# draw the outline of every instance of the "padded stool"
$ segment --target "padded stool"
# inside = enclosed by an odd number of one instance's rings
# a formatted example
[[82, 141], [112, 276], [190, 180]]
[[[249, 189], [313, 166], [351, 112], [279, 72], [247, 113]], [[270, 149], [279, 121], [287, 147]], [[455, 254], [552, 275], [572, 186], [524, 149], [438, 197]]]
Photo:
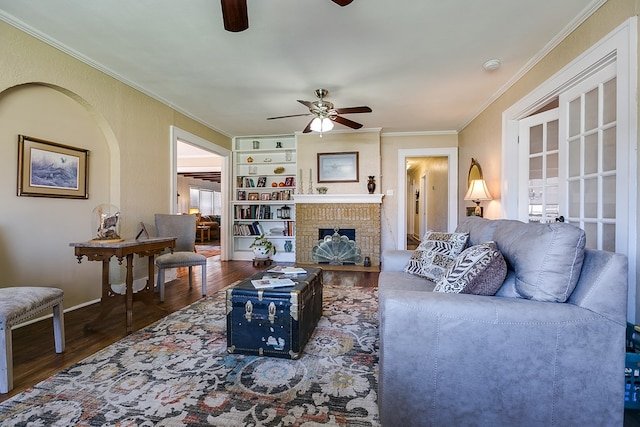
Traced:
[[0, 289], [0, 393], [8, 393], [13, 387], [12, 333], [12, 327], [34, 316], [47, 308], [53, 308], [54, 337], [56, 354], [64, 351], [65, 344], [64, 329], [63, 300], [63, 293], [61, 289], [46, 287], [9, 287]]

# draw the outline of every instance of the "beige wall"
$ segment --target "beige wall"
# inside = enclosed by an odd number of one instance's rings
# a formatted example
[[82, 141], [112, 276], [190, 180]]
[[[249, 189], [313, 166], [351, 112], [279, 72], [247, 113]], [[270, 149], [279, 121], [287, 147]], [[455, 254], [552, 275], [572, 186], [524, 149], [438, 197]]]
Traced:
[[[458, 137], [456, 133], [394, 134], [383, 134], [381, 138], [381, 178], [379, 186], [379, 191], [384, 194], [382, 216], [382, 250], [398, 248], [398, 242], [407, 237], [398, 235], [397, 229], [398, 219], [398, 190], [400, 183], [398, 183], [398, 162], [399, 150], [407, 149], [438, 148], [458, 147]], [[387, 194], [390, 189], [394, 195]]]
[[[0, 146], [4, 155], [0, 160], [0, 203], [3, 207], [0, 217], [0, 254], [2, 275], [0, 282], [1, 287], [34, 285], [57, 286], [65, 290], [65, 307], [71, 307], [100, 297], [100, 263], [85, 261], [78, 265], [69, 242], [90, 240], [93, 236], [90, 229], [91, 212], [97, 204], [108, 203], [118, 205], [122, 213], [121, 235], [126, 238], [134, 237], [140, 221], [153, 224], [153, 214], [170, 210], [170, 126], [174, 125], [225, 148], [231, 149], [230, 139], [52, 47], [4, 23], [0, 22], [0, 93]], [[18, 133], [91, 150], [90, 163], [89, 200], [17, 197], [16, 192]], [[123, 282], [122, 269], [112, 260], [112, 282]], [[144, 262], [137, 262], [134, 275], [144, 275]]]
[[[459, 133], [459, 156], [460, 162], [459, 175], [459, 199], [462, 200], [466, 191], [466, 179], [472, 156], [482, 165], [485, 180], [494, 201], [481, 203], [485, 208], [485, 217], [498, 219], [501, 215], [501, 178], [502, 159], [501, 155], [502, 131], [502, 113], [557, 72], [630, 17], [638, 15], [640, 4], [639, 0], [609, 0], [594, 14], [554, 49], [505, 93], [487, 108]], [[461, 218], [465, 215], [463, 207], [459, 213]], [[465, 202], [466, 206], [473, 206], [469, 202]]]
[[[325, 134], [321, 137], [317, 134], [299, 134], [297, 140], [297, 156], [298, 168], [302, 170], [304, 194], [308, 194], [309, 182], [309, 171], [311, 171], [314, 193], [317, 193], [316, 188], [320, 186], [328, 187], [328, 194], [360, 194], [367, 193], [367, 179], [371, 174], [378, 182], [380, 175], [380, 131], [375, 130], [344, 133], [334, 132]], [[317, 183], [317, 153], [334, 153], [336, 152], [357, 152], [359, 160], [359, 182], [333, 183]], [[381, 192], [377, 187], [376, 193]]]
[[[485, 209], [485, 216], [491, 218], [499, 218], [501, 214], [500, 196], [501, 174], [501, 164], [502, 112], [539, 86], [604, 37], [631, 17], [638, 16], [640, 9], [640, 0], [609, 0], [602, 7], [545, 57], [529, 72], [460, 132], [459, 154], [461, 163], [460, 172], [460, 199], [464, 194], [462, 183], [469, 168], [463, 168], [465, 162], [469, 162], [472, 156], [481, 164], [485, 179], [494, 199]], [[636, 300], [636, 313], [640, 313], [640, 303]], [[640, 80], [640, 74], [636, 68], [636, 77]], [[640, 276], [636, 276], [636, 283], [640, 284]], [[635, 266], [640, 260], [636, 254]], [[638, 236], [630, 236], [636, 240]], [[637, 152], [632, 154], [639, 156]]]
[[[356, 132], [343, 133], [335, 132], [325, 134], [321, 137], [316, 134], [298, 135], [298, 168], [303, 170], [304, 186], [304, 193], [308, 193], [308, 183], [309, 169], [312, 169], [313, 189], [317, 187], [317, 153], [359, 151], [360, 182], [356, 183], [329, 183], [320, 185], [328, 187], [328, 193], [349, 194], [362, 194], [367, 192], [366, 186], [367, 176], [374, 175], [376, 182], [376, 193], [384, 194], [381, 217], [382, 229], [381, 236], [382, 240], [381, 245], [382, 250], [396, 248], [399, 239], [406, 239], [406, 236], [397, 236], [398, 197], [397, 192], [398, 187], [397, 176], [398, 150], [405, 149], [454, 147], [458, 145], [457, 135], [453, 133], [397, 134], [382, 134], [377, 130], [367, 130]], [[437, 189], [441, 190], [445, 187], [438, 184]], [[388, 194], [388, 190], [392, 190], [393, 194]]]
[[[70, 307], [99, 297], [99, 263], [85, 261], [78, 265], [67, 243], [90, 238], [90, 213], [98, 203], [118, 204], [122, 212], [122, 235], [133, 238], [140, 220], [151, 225], [154, 212], [167, 212], [171, 204], [170, 195], [169, 127], [173, 125], [230, 150], [230, 139], [110, 77], [0, 21], [0, 107], [0, 146], [3, 151], [0, 187], [0, 202], [3, 206], [0, 218], [0, 254], [2, 274], [0, 287], [32, 284], [58, 286], [66, 291], [66, 306]], [[468, 167], [473, 156], [481, 165], [494, 201], [484, 204], [486, 218], [500, 217], [501, 147], [501, 113], [629, 17], [638, 15], [639, 0], [610, 0], [598, 11], [511, 88], [458, 134], [388, 135], [375, 131], [344, 134], [334, 132], [323, 135], [299, 135], [299, 168], [303, 169], [305, 194], [308, 187], [308, 170], [313, 169], [313, 188], [318, 187], [315, 177], [317, 152], [356, 151], [360, 152], [360, 179], [359, 183], [327, 184], [330, 193], [365, 193], [367, 175], [376, 176], [377, 192], [384, 194], [382, 214], [382, 249], [394, 248], [403, 236], [397, 236], [398, 149], [459, 147], [459, 201], [464, 197]], [[20, 133], [91, 149], [90, 200], [76, 200], [16, 197], [17, 135]], [[460, 203], [459, 214], [462, 218], [469, 203]], [[115, 267], [114, 279], [122, 279], [121, 270]], [[136, 276], [143, 274], [144, 266], [136, 265]]]

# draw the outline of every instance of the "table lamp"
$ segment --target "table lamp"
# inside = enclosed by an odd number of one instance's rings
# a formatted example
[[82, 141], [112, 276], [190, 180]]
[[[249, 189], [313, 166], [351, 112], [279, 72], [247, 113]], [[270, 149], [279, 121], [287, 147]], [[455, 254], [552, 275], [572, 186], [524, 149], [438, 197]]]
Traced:
[[474, 212], [474, 216], [478, 216], [482, 217], [482, 210], [480, 206], [480, 202], [487, 200], [493, 200], [488, 190], [484, 179], [473, 179], [463, 200], [468, 200], [473, 201], [476, 205]]

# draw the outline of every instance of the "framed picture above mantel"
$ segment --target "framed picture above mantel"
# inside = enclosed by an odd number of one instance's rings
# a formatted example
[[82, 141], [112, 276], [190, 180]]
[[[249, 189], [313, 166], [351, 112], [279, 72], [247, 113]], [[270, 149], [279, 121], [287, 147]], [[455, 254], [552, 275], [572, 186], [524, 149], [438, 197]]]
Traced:
[[317, 153], [317, 183], [346, 182], [359, 182], [359, 152], [340, 152], [338, 153]]
[[81, 199], [88, 199], [88, 164], [89, 150], [74, 147], [23, 135], [19, 135], [18, 146], [18, 173], [17, 196], [24, 196]]

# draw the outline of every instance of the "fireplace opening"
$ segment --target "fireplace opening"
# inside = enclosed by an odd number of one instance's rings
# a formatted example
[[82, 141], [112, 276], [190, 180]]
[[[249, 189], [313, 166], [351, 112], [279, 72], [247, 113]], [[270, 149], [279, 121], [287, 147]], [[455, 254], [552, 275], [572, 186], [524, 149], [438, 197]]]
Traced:
[[[318, 231], [318, 240], [323, 240], [327, 236], [331, 236], [337, 231], [333, 228], [319, 228]], [[340, 235], [344, 235], [350, 240], [356, 241], [356, 230], [353, 228], [349, 229], [337, 229], [337, 230]]]
[[313, 247], [312, 252], [311, 260], [319, 264], [342, 265], [354, 265], [362, 262], [361, 250], [356, 246], [355, 237], [355, 229], [341, 229], [337, 228], [331, 229], [319, 229], [319, 237], [318, 244]]

